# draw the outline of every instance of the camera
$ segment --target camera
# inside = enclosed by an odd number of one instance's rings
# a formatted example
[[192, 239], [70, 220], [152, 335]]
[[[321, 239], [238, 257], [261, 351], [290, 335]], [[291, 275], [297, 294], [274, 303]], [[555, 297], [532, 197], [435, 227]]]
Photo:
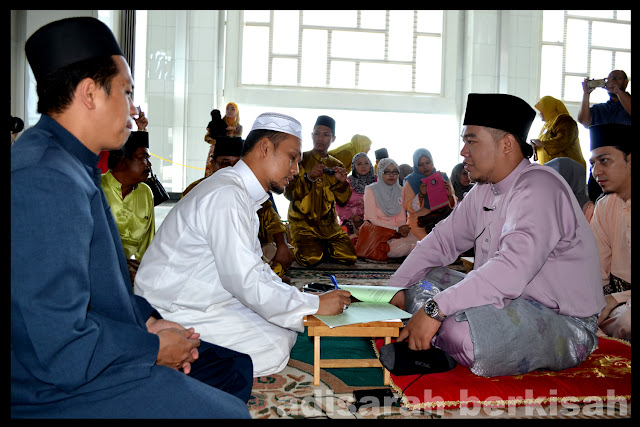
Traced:
[[334, 169], [328, 168], [324, 168], [323, 171], [324, 174], [331, 175], [335, 175], [336, 171]]
[[600, 79], [596, 80], [589, 80], [588, 83], [588, 87], [593, 88], [603, 87], [606, 85], [607, 79]]

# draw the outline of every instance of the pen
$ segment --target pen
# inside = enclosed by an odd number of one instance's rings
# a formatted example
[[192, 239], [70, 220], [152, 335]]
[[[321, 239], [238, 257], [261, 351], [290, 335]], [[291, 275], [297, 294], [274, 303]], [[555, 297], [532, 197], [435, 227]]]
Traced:
[[[336, 290], [340, 290], [340, 288], [338, 285], [337, 279], [336, 279], [334, 275], [330, 275], [330, 278]], [[346, 310], [348, 307], [348, 305], [344, 305], [343, 310]]]
[[340, 290], [340, 286], [339, 288], [338, 283], [334, 275], [330, 275], [330, 278], [332, 282], [334, 285], [335, 289]]

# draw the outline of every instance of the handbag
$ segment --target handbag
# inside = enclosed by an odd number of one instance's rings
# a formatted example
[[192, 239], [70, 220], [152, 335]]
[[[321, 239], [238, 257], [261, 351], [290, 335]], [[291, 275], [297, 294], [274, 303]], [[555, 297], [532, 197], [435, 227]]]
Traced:
[[153, 194], [154, 200], [154, 206], [158, 206], [165, 201], [167, 201], [170, 197], [168, 193], [163, 186], [151, 169], [149, 178], [145, 182], [151, 189]]
[[418, 226], [424, 228], [427, 233], [431, 232], [431, 231], [436, 224], [447, 217], [451, 213], [453, 209], [447, 205], [431, 212], [428, 214], [418, 217], [417, 220]]

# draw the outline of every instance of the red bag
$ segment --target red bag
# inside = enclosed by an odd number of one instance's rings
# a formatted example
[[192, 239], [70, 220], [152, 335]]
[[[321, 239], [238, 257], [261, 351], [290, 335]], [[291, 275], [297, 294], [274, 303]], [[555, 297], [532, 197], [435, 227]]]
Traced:
[[357, 256], [359, 257], [383, 261], [387, 261], [390, 247], [387, 241], [394, 237], [396, 234], [395, 230], [374, 225], [366, 220], [360, 228], [358, 238], [355, 247]]

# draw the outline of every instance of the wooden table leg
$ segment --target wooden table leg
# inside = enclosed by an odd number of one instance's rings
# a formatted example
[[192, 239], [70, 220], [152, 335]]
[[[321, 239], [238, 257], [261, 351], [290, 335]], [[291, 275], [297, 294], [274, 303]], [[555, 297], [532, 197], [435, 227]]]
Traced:
[[[387, 369], [383, 367], [383, 384], [385, 385], [389, 385], [390, 383], [390, 373]], [[391, 337], [385, 337], [384, 341], [385, 343], [385, 345], [391, 343]]]
[[319, 386], [320, 384], [320, 336], [315, 336], [314, 339], [314, 386]]

